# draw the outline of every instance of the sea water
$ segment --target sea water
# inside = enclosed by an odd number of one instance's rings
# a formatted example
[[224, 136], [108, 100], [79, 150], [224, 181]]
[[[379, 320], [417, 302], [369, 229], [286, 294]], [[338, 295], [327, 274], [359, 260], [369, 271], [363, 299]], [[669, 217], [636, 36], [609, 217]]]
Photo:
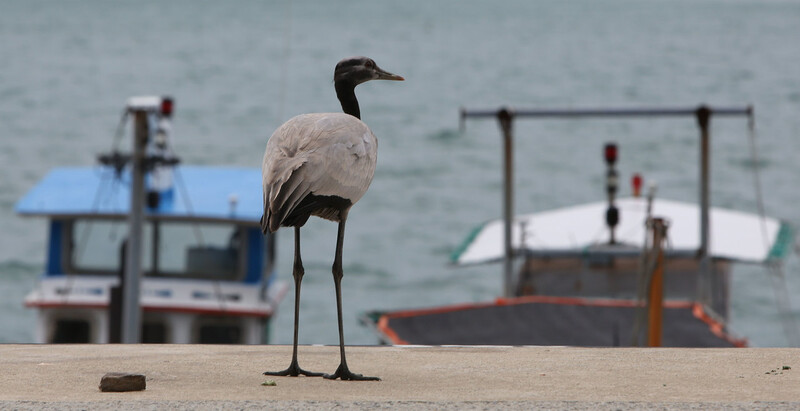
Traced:
[[[370, 82], [357, 88], [363, 119], [380, 139], [379, 163], [371, 189], [350, 213], [344, 251], [344, 324], [347, 344], [374, 344], [377, 338], [356, 322], [362, 312], [492, 300], [502, 292], [501, 265], [450, 268], [448, 257], [475, 225], [501, 216], [501, 138], [493, 120], [468, 120], [464, 133], [458, 130], [458, 107], [620, 107], [722, 105], [754, 105], [756, 112], [758, 160], [750, 152], [746, 119], [712, 119], [712, 204], [750, 212], [757, 210], [753, 173], [759, 171], [766, 212], [800, 228], [800, 160], [800, 3], [795, 1], [718, 0], [428, 1], [138, 1], [134, 2], [7, 0], [0, 5], [0, 342], [32, 342], [35, 313], [22, 305], [23, 296], [34, 287], [45, 260], [46, 224], [41, 220], [15, 216], [14, 203], [53, 167], [93, 165], [97, 153], [108, 151], [125, 100], [133, 95], [164, 94], [175, 97], [174, 147], [186, 164], [259, 167], [266, 140], [275, 128], [294, 114], [340, 110], [331, 81], [336, 61], [350, 55], [370, 55], [384, 69], [405, 76], [406, 82]], [[658, 181], [658, 196], [692, 202], [698, 198], [698, 131], [693, 118], [648, 120], [521, 120], [515, 123], [516, 210], [522, 214], [604, 198], [602, 148], [607, 141], [619, 142], [623, 195], [632, 172], [642, 172], [646, 182]], [[336, 225], [313, 218], [304, 229], [305, 277], [301, 302], [300, 343], [336, 344], [338, 340], [331, 268], [336, 234]], [[787, 346], [769, 274], [759, 267], [735, 266], [731, 326], [757, 346]], [[272, 343], [291, 343], [293, 293], [289, 293], [272, 325]], [[292, 230], [279, 232], [278, 276], [291, 282]], [[800, 264], [793, 254], [785, 263], [786, 285], [794, 307], [800, 307]]]

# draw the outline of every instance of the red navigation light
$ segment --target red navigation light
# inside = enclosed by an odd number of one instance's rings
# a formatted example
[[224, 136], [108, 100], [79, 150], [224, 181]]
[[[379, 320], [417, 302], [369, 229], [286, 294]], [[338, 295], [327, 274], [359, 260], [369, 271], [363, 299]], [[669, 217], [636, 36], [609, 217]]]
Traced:
[[616, 162], [617, 158], [617, 145], [614, 143], [609, 143], [605, 145], [604, 154], [606, 162], [610, 165], [612, 165]]
[[637, 173], [632, 176], [632, 182], [631, 180], [633, 191], [633, 196], [635, 197], [639, 197], [641, 192], [641, 188], [643, 183], [643, 179], [641, 175]]
[[173, 105], [174, 107], [173, 101], [171, 97], [162, 97], [160, 111], [161, 109], [161, 115], [165, 117], [171, 117], [173, 110]]

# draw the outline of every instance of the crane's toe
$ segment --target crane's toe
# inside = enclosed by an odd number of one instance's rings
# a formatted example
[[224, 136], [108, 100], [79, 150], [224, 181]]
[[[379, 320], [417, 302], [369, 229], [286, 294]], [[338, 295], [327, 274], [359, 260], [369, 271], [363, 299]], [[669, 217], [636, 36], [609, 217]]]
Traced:
[[289, 376], [296, 377], [302, 375], [312, 377], [323, 376], [324, 373], [313, 372], [307, 371], [299, 367], [297, 363], [292, 363], [288, 368], [282, 371], [273, 372], [269, 371], [263, 373], [264, 375], [277, 376]]
[[326, 379], [330, 379], [334, 380], [338, 378], [344, 381], [346, 380], [353, 381], [382, 381], [379, 377], [364, 376], [360, 374], [356, 374], [351, 372], [346, 366], [340, 365], [337, 369], [333, 374], [326, 374], [322, 376]]

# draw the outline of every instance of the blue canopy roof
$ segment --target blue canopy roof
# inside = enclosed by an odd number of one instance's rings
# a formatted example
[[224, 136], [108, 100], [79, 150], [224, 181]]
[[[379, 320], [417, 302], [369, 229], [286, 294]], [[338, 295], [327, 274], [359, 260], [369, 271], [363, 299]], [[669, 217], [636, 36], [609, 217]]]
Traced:
[[[163, 196], [157, 209], [147, 209], [146, 215], [154, 217], [236, 221], [258, 224], [263, 213], [261, 170], [252, 168], [186, 166], [175, 166], [173, 176], [174, 188]], [[53, 170], [17, 203], [15, 212], [27, 216], [78, 216], [119, 217], [127, 214], [130, 206], [130, 173], [124, 172], [118, 180], [112, 168], [99, 166], [76, 168], [58, 168]]]

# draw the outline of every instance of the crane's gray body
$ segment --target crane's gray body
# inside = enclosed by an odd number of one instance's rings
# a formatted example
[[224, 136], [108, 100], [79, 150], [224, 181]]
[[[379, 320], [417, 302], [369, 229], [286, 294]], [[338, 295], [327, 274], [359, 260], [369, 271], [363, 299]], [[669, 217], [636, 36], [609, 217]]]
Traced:
[[302, 226], [311, 214], [333, 221], [339, 221], [341, 211], [353, 205], [364, 195], [373, 178], [377, 157], [377, 139], [366, 124], [352, 115], [341, 113], [314, 113], [298, 115], [287, 121], [274, 132], [267, 143], [262, 169], [264, 200], [264, 216], [262, 220], [262, 229], [274, 232], [281, 226]]

